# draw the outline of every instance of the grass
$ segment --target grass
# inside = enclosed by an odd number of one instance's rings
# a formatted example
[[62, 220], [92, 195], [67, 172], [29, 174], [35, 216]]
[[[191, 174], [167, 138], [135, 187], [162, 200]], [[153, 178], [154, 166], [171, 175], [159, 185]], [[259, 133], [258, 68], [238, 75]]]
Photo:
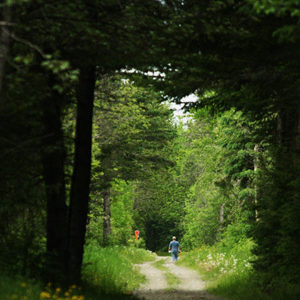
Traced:
[[82, 300], [86, 299], [82, 288], [74, 285], [71, 286], [67, 289], [62, 289], [58, 287], [54, 288], [50, 282], [45, 286], [40, 282], [34, 281], [27, 278], [18, 277], [14, 277], [2, 274], [0, 276], [0, 300], [38, 300], [45, 299], [78, 300]]
[[101, 248], [94, 245], [88, 245], [85, 249], [82, 274], [84, 286], [80, 287], [73, 285], [66, 289], [62, 289], [59, 287], [54, 287], [49, 282], [46, 286], [40, 282], [31, 280], [27, 278], [16, 277], [0, 274], [0, 300], [32, 300], [51, 299], [69, 300], [120, 299], [133, 299], [129, 292], [140, 285], [139, 284], [145, 281], [144, 276], [139, 273], [137, 269], [133, 267], [134, 264], [155, 259], [154, 255], [149, 251], [142, 249], [126, 247], [113, 247]]
[[180, 264], [187, 266], [196, 270], [201, 274], [203, 280], [207, 281], [207, 290], [212, 293], [228, 299], [250, 299], [266, 299], [265, 294], [264, 296], [252, 276], [253, 272], [250, 262], [254, 257], [251, 253], [253, 242], [249, 240], [245, 240], [230, 247], [213, 246], [211, 247], [203, 247], [200, 249], [183, 254]]
[[158, 251], [155, 253], [159, 256], [170, 256], [170, 254], [171, 253], [162, 251]]
[[42, 292], [42, 288], [41, 284], [32, 281], [26, 280], [25, 279], [20, 277], [16, 278], [14, 278], [4, 274], [0, 274], [0, 299], [3, 300], [21, 299], [23, 300], [40, 299], [40, 293]]
[[84, 281], [88, 286], [96, 287], [107, 294], [121, 293], [125, 294], [138, 287], [141, 283], [145, 282], [145, 276], [139, 273], [138, 269], [133, 267], [134, 264], [142, 263], [144, 261], [150, 261], [155, 259], [154, 255], [149, 251], [142, 249], [131, 247], [113, 246], [115, 247], [100, 248], [94, 245], [90, 245], [85, 248], [83, 275]]
[[180, 283], [180, 280], [173, 274], [172, 274], [166, 266], [164, 266], [165, 261], [166, 260], [162, 259], [157, 261], [152, 265], [155, 267], [160, 270], [164, 272], [168, 285], [169, 286], [168, 289], [172, 289]]
[[207, 290], [211, 293], [227, 299], [240, 300], [280, 300], [285, 299], [294, 300], [299, 299], [300, 288], [295, 286], [288, 286], [288, 284], [282, 284], [274, 287], [274, 289], [266, 292], [261, 285], [260, 280], [255, 273], [250, 262], [254, 259], [251, 250], [254, 244], [251, 240], [244, 240], [229, 247], [225, 247], [221, 245], [209, 247], [203, 247], [198, 250], [191, 251], [183, 254], [181, 260], [177, 263], [197, 270], [201, 275], [203, 280], [207, 281]]
[[156, 261], [156, 262], [152, 264], [154, 266], [158, 269], [164, 271], [168, 271], [168, 269], [165, 265], [164, 267], [165, 260], [163, 259], [159, 260]]

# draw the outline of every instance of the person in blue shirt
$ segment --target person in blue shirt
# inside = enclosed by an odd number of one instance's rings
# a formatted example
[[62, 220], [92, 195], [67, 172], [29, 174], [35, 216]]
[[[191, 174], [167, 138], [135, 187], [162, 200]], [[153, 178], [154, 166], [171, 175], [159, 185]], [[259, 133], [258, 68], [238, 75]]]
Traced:
[[172, 260], [175, 261], [179, 260], [178, 259], [178, 253], [182, 251], [181, 250], [180, 245], [178, 241], [176, 241], [176, 237], [174, 235], [172, 239], [173, 240], [169, 243], [169, 247], [168, 249], [170, 253], [171, 251], [172, 256]]

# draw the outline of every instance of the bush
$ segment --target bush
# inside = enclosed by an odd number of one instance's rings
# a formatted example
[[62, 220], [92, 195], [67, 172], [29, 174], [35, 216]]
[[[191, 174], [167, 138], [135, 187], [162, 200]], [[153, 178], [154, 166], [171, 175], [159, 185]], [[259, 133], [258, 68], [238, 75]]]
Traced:
[[243, 223], [238, 223], [231, 225], [231, 224], [226, 227], [226, 229], [222, 235], [221, 244], [222, 245], [226, 248], [230, 249], [234, 247], [235, 247], [236, 243], [240, 243], [241, 241], [247, 243], [247, 236], [250, 230], [251, 225]]
[[139, 238], [137, 241], [135, 238], [132, 238], [128, 240], [128, 245], [131, 247], [141, 248], [145, 249], [146, 247], [146, 246], [145, 242], [143, 238]]

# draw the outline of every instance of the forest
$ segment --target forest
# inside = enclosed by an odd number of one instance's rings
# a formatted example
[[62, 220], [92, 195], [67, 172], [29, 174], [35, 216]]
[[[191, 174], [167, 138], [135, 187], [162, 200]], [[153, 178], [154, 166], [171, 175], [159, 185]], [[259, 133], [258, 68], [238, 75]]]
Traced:
[[[153, 259], [153, 253], [166, 253], [172, 236], [176, 236], [182, 248], [182, 258], [177, 264], [198, 270], [210, 283], [208, 291], [225, 299], [300, 299], [300, 0], [102, 0], [3, 0], [0, 5], [0, 299], [137, 299], [131, 292], [146, 280], [132, 265]], [[139, 230], [139, 238], [135, 239], [135, 230]]]

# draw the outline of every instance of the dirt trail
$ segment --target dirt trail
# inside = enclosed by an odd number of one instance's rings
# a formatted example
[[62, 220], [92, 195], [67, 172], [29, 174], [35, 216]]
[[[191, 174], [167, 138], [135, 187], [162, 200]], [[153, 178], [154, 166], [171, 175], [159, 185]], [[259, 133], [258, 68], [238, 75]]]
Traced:
[[[139, 290], [143, 291], [152, 290], [162, 290], [167, 288], [168, 286], [166, 279], [162, 271], [159, 270], [153, 266], [152, 267], [153, 262], [146, 262], [138, 266], [140, 266], [140, 272], [146, 276], [147, 280], [147, 282], [141, 286]], [[158, 258], [158, 256], [156, 260], [157, 262]]]
[[[215, 300], [221, 300], [220, 298], [208, 294], [205, 290], [205, 284], [197, 272], [181, 266], [178, 266], [172, 262], [170, 257], [156, 257], [156, 261], [152, 262], [148, 262], [138, 265], [142, 274], [146, 275], [147, 282], [138, 289], [133, 292], [133, 294], [140, 299], [151, 300]], [[155, 268], [152, 264], [158, 260], [165, 260], [164, 266], [168, 268], [168, 271], [177, 277], [180, 282], [177, 286], [169, 287], [165, 276], [165, 272]]]

